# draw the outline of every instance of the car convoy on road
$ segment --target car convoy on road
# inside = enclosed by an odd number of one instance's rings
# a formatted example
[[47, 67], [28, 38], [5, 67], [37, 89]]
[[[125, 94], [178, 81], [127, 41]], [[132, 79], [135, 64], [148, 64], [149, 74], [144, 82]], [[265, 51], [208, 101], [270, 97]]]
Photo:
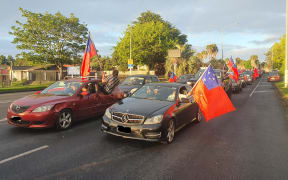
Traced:
[[[127, 77], [111, 94], [104, 94], [99, 87], [100, 80], [93, 79], [84, 81], [79, 78], [58, 81], [41, 91], [17, 100], [12, 103], [8, 109], [7, 116], [8, 123], [19, 127], [32, 128], [42, 128], [55, 127], [62, 130], [68, 129], [75, 122], [98, 116], [103, 116], [102, 121], [101, 130], [105, 133], [126, 138], [136, 139], [150, 141], [157, 141], [169, 143], [173, 141], [175, 132], [179, 130], [189, 123], [201, 121], [201, 113], [199, 107], [192, 97], [187, 97], [187, 94], [206, 69], [202, 68], [194, 75], [189, 74], [180, 76], [180, 80], [176, 83], [161, 83], [156, 75], [136, 75]], [[242, 89], [253, 82], [253, 71], [245, 71], [241, 73], [237, 82], [221, 69], [214, 69], [215, 73], [219, 81], [229, 97], [231, 98], [232, 93], [239, 93]], [[272, 72], [267, 79], [269, 81], [275, 81], [279, 80], [277, 72]]]

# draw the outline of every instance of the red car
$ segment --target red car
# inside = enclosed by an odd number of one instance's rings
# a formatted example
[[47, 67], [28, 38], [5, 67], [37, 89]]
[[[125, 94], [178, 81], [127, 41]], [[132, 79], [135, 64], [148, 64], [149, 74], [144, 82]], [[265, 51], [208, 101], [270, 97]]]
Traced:
[[280, 81], [280, 77], [277, 71], [273, 71], [271, 72], [270, 72], [267, 78], [267, 81], [270, 82], [275, 82]]
[[69, 80], [61, 81], [56, 82], [47, 88], [34, 94], [17, 100], [12, 103], [8, 109], [7, 116], [8, 123], [17, 126], [31, 128], [46, 128], [55, 126], [60, 129], [66, 129], [70, 127], [73, 122], [104, 114], [106, 109], [107, 108], [123, 97], [123, 92], [116, 88], [111, 95], [106, 95], [100, 90], [98, 85], [99, 81], [95, 80], [81, 81], [81, 79], [73, 79]]

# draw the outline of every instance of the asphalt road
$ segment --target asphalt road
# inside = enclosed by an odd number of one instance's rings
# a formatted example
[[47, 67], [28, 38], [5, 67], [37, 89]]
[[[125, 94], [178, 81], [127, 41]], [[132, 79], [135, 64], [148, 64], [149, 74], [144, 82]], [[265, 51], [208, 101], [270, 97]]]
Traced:
[[[264, 78], [247, 87], [239, 94], [233, 95], [232, 101], [237, 109], [236, 111], [214, 119], [206, 123], [192, 124], [186, 127], [176, 134], [174, 143], [168, 145], [132, 140], [106, 135], [100, 131], [100, 118], [87, 120], [74, 126], [66, 131], [58, 131], [53, 129], [39, 130], [18, 128], [9, 125], [4, 121], [0, 122], [0, 179], [110, 179], [208, 179], [252, 179], [270, 179], [288, 179], [288, 122], [284, 114], [284, 110], [271, 83], [266, 82]], [[0, 119], [2, 119], [10, 102], [6, 104], [4, 100], [15, 99], [28, 93], [0, 95]]]

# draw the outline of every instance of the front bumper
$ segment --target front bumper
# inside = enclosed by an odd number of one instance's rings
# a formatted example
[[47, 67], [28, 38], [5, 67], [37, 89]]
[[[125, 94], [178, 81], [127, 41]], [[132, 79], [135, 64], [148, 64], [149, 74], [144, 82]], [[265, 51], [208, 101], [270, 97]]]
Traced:
[[58, 118], [58, 113], [51, 111], [44, 112], [38, 113], [33, 113], [29, 111], [24, 112], [19, 114], [15, 113], [9, 109], [7, 113], [7, 119], [9, 124], [21, 127], [32, 128], [48, 128], [54, 126], [56, 121]]
[[[108, 118], [104, 115], [102, 119], [103, 121], [102, 120], [101, 130], [106, 133], [125, 138], [141, 140], [156, 142], [161, 141], [163, 132], [162, 133], [162, 128], [161, 124], [154, 124], [150, 125], [140, 124], [134, 125], [136, 124], [125, 124], [112, 120]], [[119, 127], [123, 127], [132, 130], [129, 133], [119, 130]]]

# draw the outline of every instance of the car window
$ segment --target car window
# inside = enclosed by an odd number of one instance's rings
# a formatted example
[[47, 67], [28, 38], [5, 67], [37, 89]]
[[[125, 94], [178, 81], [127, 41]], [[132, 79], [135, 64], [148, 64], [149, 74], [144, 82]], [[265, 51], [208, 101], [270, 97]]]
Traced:
[[182, 86], [179, 90], [179, 95], [178, 96], [180, 100], [183, 98], [187, 98], [188, 91], [186, 87], [184, 86]]
[[96, 93], [96, 88], [95, 87], [96, 83], [94, 82], [90, 83], [88, 83], [88, 87], [89, 91], [91, 94]]
[[140, 77], [130, 76], [131, 77], [127, 77], [121, 84], [122, 85], [142, 85], [144, 81], [144, 77]]
[[159, 79], [156, 77], [152, 77], [152, 81], [155, 82], [159, 82]]
[[145, 83], [152, 83], [152, 78], [151, 77], [147, 77], [145, 80]]
[[77, 91], [82, 85], [83, 84], [82, 82], [64, 81], [57, 81], [42, 91], [41, 94], [51, 94], [59, 96], [70, 96], [74, 95]]
[[131, 97], [142, 99], [160, 100], [163, 101], [175, 101], [176, 92], [176, 88], [174, 87], [170, 87], [154, 85], [145, 85], [135, 92]]

